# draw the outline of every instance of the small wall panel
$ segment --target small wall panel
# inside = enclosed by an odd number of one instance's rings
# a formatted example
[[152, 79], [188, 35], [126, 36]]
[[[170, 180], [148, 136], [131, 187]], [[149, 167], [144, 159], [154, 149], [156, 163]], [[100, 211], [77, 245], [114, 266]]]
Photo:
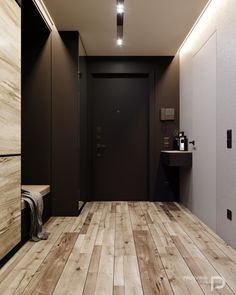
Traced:
[[0, 260], [15, 246], [20, 242], [21, 238], [21, 205], [20, 192], [21, 172], [20, 174], [21, 166], [21, 157], [1, 157], [0, 160], [0, 246]]
[[21, 23], [20, 8], [15, 0], [1, 0], [0, 3], [0, 130], [1, 134], [0, 139], [0, 155], [20, 154], [20, 138], [21, 118], [20, 114], [21, 110], [21, 102], [20, 104], [21, 96], [20, 94], [21, 76]]

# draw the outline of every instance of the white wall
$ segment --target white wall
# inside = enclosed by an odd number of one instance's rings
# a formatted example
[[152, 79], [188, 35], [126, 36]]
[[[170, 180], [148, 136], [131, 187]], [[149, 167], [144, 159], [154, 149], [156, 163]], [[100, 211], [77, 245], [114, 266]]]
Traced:
[[[180, 123], [181, 129], [185, 130], [191, 139], [193, 135], [193, 78], [193, 60], [195, 55], [206, 43], [213, 34], [216, 33], [216, 123], [216, 142], [213, 137], [212, 148], [215, 143], [216, 155], [216, 177], [215, 186], [216, 191], [215, 200], [208, 202], [208, 207], [211, 202], [217, 204], [214, 210], [214, 205], [208, 210], [204, 210], [206, 201], [202, 200], [202, 212], [205, 211], [204, 216], [200, 216], [201, 207], [195, 208], [194, 204], [198, 201], [194, 191], [193, 174], [194, 176], [194, 164], [191, 171], [182, 171], [181, 180], [181, 201], [191, 210], [213, 228], [215, 227], [208, 223], [210, 213], [216, 216], [215, 225], [216, 232], [221, 236], [232, 246], [236, 249], [236, 28], [236, 0], [212, 0], [211, 3], [180, 52]], [[226, 149], [226, 133], [227, 129], [233, 129], [233, 150]], [[231, 209], [233, 213], [233, 221], [228, 221], [226, 217], [226, 209]], [[202, 169], [203, 173], [207, 163], [201, 158], [198, 169]], [[201, 185], [213, 185], [207, 181]], [[209, 112], [209, 120], [212, 120], [212, 114]], [[209, 65], [205, 63], [205, 70], [207, 70]], [[208, 155], [210, 156], [212, 152], [207, 151]], [[203, 198], [210, 198], [207, 195]], [[206, 131], [208, 126], [206, 123]]]

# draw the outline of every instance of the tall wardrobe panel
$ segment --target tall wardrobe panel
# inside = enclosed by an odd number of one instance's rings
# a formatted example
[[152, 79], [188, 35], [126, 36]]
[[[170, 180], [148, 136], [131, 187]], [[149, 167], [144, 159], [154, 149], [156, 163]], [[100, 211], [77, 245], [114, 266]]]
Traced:
[[52, 45], [52, 134], [52, 214], [55, 216], [77, 216], [79, 213], [79, 196], [80, 192], [79, 181], [79, 108], [78, 77], [78, 52], [79, 36], [78, 32], [67, 31], [61, 32], [53, 32]]
[[21, 13], [20, 8], [15, 0], [1, 0], [0, 3], [0, 260], [13, 248], [17, 245], [21, 238], [21, 202], [20, 189], [21, 159], [20, 155], [21, 151], [21, 91], [20, 87], [21, 83]]
[[0, 155], [19, 154], [21, 149], [20, 146], [20, 127], [21, 129], [20, 114], [21, 108], [20, 99], [21, 59], [20, 20], [20, 8], [15, 0], [1, 0], [0, 3], [0, 130], [1, 134], [0, 139]]

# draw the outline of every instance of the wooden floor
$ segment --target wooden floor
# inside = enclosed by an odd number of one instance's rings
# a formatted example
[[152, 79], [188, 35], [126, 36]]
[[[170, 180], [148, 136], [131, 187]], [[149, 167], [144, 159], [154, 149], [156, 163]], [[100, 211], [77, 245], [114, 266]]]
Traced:
[[[28, 242], [0, 271], [0, 294], [100, 294], [128, 295], [151, 294], [192, 294], [236, 294], [236, 253], [208, 228], [187, 210], [174, 203], [120, 202], [112, 203], [87, 203], [80, 217], [63, 217], [51, 218], [45, 227], [50, 234], [49, 240], [36, 243]], [[225, 288], [219, 289], [225, 280]]]

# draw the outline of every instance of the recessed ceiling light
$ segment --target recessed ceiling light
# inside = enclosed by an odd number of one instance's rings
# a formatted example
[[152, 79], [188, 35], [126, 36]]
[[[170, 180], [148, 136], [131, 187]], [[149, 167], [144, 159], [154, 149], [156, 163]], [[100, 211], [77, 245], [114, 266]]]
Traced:
[[122, 38], [118, 38], [117, 40], [117, 44], [118, 46], [122, 46], [123, 44], [123, 39]]
[[120, 3], [118, 4], [117, 5], [117, 13], [119, 14], [123, 14], [124, 12], [124, 5]]

